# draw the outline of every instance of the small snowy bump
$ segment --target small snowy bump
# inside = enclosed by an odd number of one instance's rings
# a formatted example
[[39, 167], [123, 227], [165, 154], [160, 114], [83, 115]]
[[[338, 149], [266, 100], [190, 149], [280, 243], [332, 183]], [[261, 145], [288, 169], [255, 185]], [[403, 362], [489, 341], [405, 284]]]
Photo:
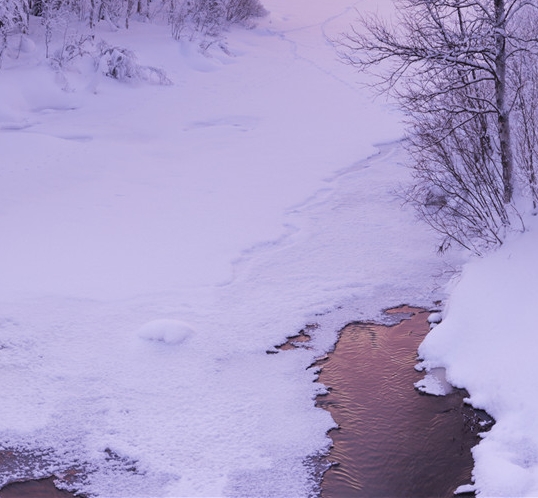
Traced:
[[178, 344], [182, 343], [190, 336], [195, 333], [194, 332], [193, 328], [189, 325], [178, 320], [170, 319], [158, 319], [145, 323], [138, 331], [138, 337], [149, 341], [160, 342], [168, 344]]
[[431, 324], [437, 324], [441, 322], [442, 320], [442, 313], [440, 312], [433, 312], [435, 313], [431, 313], [428, 318], [428, 322]]

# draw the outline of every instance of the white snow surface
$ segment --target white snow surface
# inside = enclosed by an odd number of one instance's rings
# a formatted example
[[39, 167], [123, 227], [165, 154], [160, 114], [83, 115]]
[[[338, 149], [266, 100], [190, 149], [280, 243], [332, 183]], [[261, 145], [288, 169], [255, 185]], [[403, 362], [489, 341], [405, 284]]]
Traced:
[[499, 497], [538, 497], [538, 398], [536, 394], [536, 382], [538, 378], [536, 308], [538, 301], [538, 291], [535, 284], [538, 278], [538, 260], [535, 255], [538, 244], [538, 222], [532, 217], [527, 222], [527, 232], [513, 237], [497, 251], [484, 258], [469, 262], [452, 290], [443, 321], [433, 329], [419, 348], [420, 356], [426, 360], [421, 365], [428, 370], [438, 367], [446, 368], [447, 380], [454, 386], [466, 388], [470, 394], [469, 403], [478, 408], [485, 409], [497, 422], [473, 450], [475, 465], [473, 475], [478, 496]]
[[[96, 496], [308, 496], [316, 493], [317, 457], [329, 449], [328, 429], [335, 425], [328, 412], [315, 407], [315, 394], [323, 391], [311, 362], [333, 346], [338, 329], [350, 320], [378, 318], [381, 309], [403, 303], [428, 306], [442, 295], [446, 262], [434, 254], [434, 237], [393, 192], [410, 179], [397, 141], [402, 136], [398, 113], [357, 86], [354, 71], [339, 62], [328, 39], [346, 29], [356, 16], [354, 8], [374, 8], [374, 3], [345, 0], [264, 0], [270, 14], [251, 30], [237, 29], [227, 34], [228, 54], [215, 47], [203, 56], [191, 43], [174, 41], [165, 26], [133, 22], [130, 29], [113, 32], [101, 26], [98, 35], [109, 43], [135, 51], [141, 64], [163, 68], [173, 84], [120, 83], [97, 73], [85, 59], [56, 74], [44, 60], [37, 27], [5, 56], [0, 74], [0, 234], [0, 366], [4, 399], [0, 406], [0, 440], [3, 447], [26, 451], [33, 459], [23, 474], [45, 475], [83, 469], [75, 487]], [[310, 348], [266, 354], [308, 324], [317, 324]], [[529, 443], [523, 457], [528, 466], [513, 465], [523, 475], [534, 470], [534, 446]], [[508, 370], [520, 365], [511, 339], [502, 359]], [[0, 485], [19, 477], [11, 471], [0, 474]], [[455, 383], [466, 377], [449, 369]]]

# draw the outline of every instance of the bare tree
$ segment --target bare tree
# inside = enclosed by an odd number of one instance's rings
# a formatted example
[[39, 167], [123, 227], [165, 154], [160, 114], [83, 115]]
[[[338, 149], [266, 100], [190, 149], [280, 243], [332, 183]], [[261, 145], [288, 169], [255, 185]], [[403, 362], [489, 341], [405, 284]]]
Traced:
[[[515, 130], [515, 151], [516, 163], [519, 167], [516, 171], [521, 180], [521, 184], [525, 192], [532, 200], [534, 211], [538, 206], [538, 73], [536, 66], [536, 58], [534, 53], [521, 53], [515, 65], [511, 75], [511, 86], [518, 89], [514, 107], [512, 112], [517, 126]], [[526, 32], [524, 36], [528, 39], [538, 32], [538, 27], [534, 18], [522, 20], [521, 30]]]
[[[415, 163], [415, 172], [418, 182], [410, 198], [428, 222], [446, 236], [442, 249], [451, 238], [466, 246], [477, 247], [473, 240], [480, 239], [487, 245], [501, 243], [504, 231], [514, 219], [512, 204], [515, 182], [514, 170], [522, 166], [514, 162], [522, 156], [513, 154], [514, 129], [518, 128], [522, 112], [517, 117], [519, 122], [513, 123], [512, 113], [517, 101], [526, 108], [535, 104], [533, 100], [526, 97], [527, 85], [515, 76], [523, 58], [531, 62], [531, 72], [537, 66], [538, 42], [532, 29], [521, 30], [521, 22], [536, 18], [537, 1], [533, 0], [400, 0], [398, 4], [397, 23], [391, 24], [375, 16], [362, 18], [360, 28], [355, 28], [339, 41], [340, 52], [345, 61], [362, 71], [372, 71], [381, 77], [381, 90], [395, 96], [408, 117], [410, 146]], [[434, 203], [428, 206], [429, 186], [434, 193], [443, 193]], [[527, 138], [532, 134], [530, 117]], [[519, 132], [515, 139], [522, 141]]]

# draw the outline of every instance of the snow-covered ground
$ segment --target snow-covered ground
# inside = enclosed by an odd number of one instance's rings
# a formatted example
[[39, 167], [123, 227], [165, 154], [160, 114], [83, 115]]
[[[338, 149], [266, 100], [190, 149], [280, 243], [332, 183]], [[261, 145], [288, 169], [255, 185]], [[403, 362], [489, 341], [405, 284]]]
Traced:
[[[314, 406], [314, 397], [322, 389], [310, 364], [333, 345], [337, 330], [349, 320], [377, 317], [382, 308], [404, 303], [427, 306], [440, 297], [451, 267], [433, 251], [434, 237], [395, 196], [394, 190], [409, 179], [397, 141], [402, 135], [398, 113], [357, 86], [353, 72], [338, 61], [327, 37], [335, 36], [355, 18], [354, 8], [373, 8], [373, 2], [346, 0], [265, 0], [269, 15], [250, 30], [237, 29], [227, 35], [227, 53], [214, 46], [203, 56], [193, 44], [173, 41], [166, 27], [133, 22], [128, 32], [99, 27], [98, 38], [136, 52], [140, 64], [163, 68], [173, 84], [121, 83], [96, 72], [86, 58], [57, 74], [45, 63], [36, 25], [22, 45], [15, 40], [0, 69], [0, 234], [0, 361], [3, 394], [0, 409], [1, 446], [26, 450], [37, 457], [36, 475], [82, 467], [86, 476], [75, 483], [81, 490], [103, 496], [307, 496], [316, 489], [316, 459], [331, 443], [325, 432], [335, 424], [328, 413]], [[311, 349], [266, 353], [308, 324], [317, 324]], [[0, 486], [18, 476], [6, 471], [0, 475]]]
[[446, 367], [447, 378], [454, 386], [466, 388], [470, 394], [469, 401], [475, 407], [485, 409], [497, 422], [473, 451], [475, 462], [474, 477], [479, 496], [506, 497], [538, 496], [538, 399], [536, 389], [538, 376], [536, 311], [538, 303], [538, 292], [535, 284], [538, 279], [538, 260], [535, 253], [538, 243], [538, 224], [536, 219], [528, 219], [526, 233], [514, 236], [499, 250], [483, 259], [478, 259], [469, 263], [453, 288], [443, 321], [429, 334], [419, 349], [420, 354], [425, 360], [422, 365], [427, 368]]

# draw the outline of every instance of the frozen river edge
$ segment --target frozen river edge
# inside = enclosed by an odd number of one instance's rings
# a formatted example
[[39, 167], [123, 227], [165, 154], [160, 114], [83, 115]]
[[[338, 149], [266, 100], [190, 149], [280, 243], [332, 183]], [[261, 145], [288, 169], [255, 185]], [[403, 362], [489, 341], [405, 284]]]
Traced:
[[[326, 385], [328, 392], [317, 397], [316, 404], [329, 411], [339, 424], [337, 433], [332, 429], [329, 434], [336, 446], [332, 448], [327, 460], [320, 461], [320, 497], [384, 495], [426, 497], [436, 495], [450, 496], [453, 491], [466, 496], [473, 486], [461, 484], [470, 482], [472, 465], [470, 449], [481, 439], [476, 434], [490, 429], [492, 420], [484, 413], [475, 411], [463, 402], [468, 393], [463, 390], [446, 391], [442, 396], [419, 396], [411, 386], [419, 375], [413, 368], [416, 348], [429, 331], [428, 311], [416, 308], [401, 307], [387, 311], [389, 323], [382, 325], [366, 322], [352, 322], [342, 329], [334, 350], [313, 364], [321, 370], [319, 381]], [[85, 469], [67, 469], [61, 474], [34, 480], [23, 479], [2, 488], [1, 498], [21, 498], [39, 495], [44, 498], [81, 497], [86, 495], [59, 489], [69, 487], [70, 478]], [[268, 353], [274, 354], [308, 347], [313, 327], [309, 326]], [[0, 452], [1, 466], [28, 466], [31, 457], [5, 451]], [[377, 466], [371, 462], [384, 462]]]

